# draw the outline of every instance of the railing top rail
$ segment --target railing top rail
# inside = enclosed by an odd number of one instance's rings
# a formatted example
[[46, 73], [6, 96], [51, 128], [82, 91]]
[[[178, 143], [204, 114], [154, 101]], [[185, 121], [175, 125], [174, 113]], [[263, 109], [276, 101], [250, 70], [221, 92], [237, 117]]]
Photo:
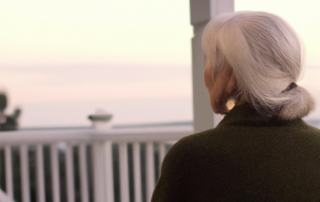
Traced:
[[177, 140], [185, 136], [193, 133], [193, 126], [184, 126], [156, 127], [145, 128], [141, 128], [109, 129], [97, 129], [93, 128], [77, 129], [46, 130], [24, 130], [8, 132], [0, 132], [0, 145], [9, 145], [32, 144], [48, 144], [58, 142], [64, 142], [75, 143], [86, 141], [90, 142], [94, 141], [109, 140], [115, 142], [124, 142], [122, 141], [130, 142], [163, 141]]

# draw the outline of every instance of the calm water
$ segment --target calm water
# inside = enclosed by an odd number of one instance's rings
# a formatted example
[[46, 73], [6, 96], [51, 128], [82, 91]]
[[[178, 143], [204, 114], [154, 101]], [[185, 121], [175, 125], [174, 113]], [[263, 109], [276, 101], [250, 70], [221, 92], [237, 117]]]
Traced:
[[[192, 121], [192, 100], [191, 67], [183, 66], [131, 66], [98, 65], [94, 66], [41, 67], [25, 67], [3, 68], [0, 69], [3, 76], [0, 85], [4, 87], [9, 92], [10, 98], [10, 105], [6, 113], [10, 114], [16, 106], [22, 107], [22, 115], [20, 121], [21, 127], [66, 127], [91, 126], [87, 117], [98, 109], [102, 109], [114, 115], [113, 120], [113, 124], [132, 124], [155, 123], [188, 121]], [[320, 101], [320, 67], [308, 67], [303, 78], [298, 84], [308, 89], [314, 96], [318, 104]], [[305, 119], [315, 124], [320, 120], [320, 106]]]

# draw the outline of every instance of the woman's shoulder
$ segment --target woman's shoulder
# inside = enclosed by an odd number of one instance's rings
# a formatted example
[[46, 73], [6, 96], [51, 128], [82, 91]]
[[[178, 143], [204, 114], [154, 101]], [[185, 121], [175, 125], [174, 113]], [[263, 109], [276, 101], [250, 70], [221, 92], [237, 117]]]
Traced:
[[226, 143], [231, 139], [233, 139], [236, 134], [236, 132], [234, 128], [222, 127], [217, 127], [200, 132], [189, 135], [182, 138], [171, 148], [172, 152], [177, 152], [181, 151], [185, 152], [189, 150], [192, 152], [201, 150], [208, 148], [219, 147]]
[[179, 181], [184, 181], [187, 174], [190, 177], [197, 173], [196, 171], [199, 167], [195, 165], [199, 165], [204, 161], [206, 156], [207, 150], [212, 150], [215, 146], [211, 144], [208, 138], [211, 136], [215, 136], [216, 132], [216, 129], [212, 129], [205, 131], [186, 136], [181, 139], [170, 148], [163, 161], [161, 168], [162, 178], [166, 178], [166, 176], [170, 176], [170, 180]]
[[208, 130], [186, 136], [182, 138], [176, 143], [173, 146], [170, 150], [170, 151], [174, 151], [174, 152], [191, 150], [194, 151], [194, 149], [198, 147], [202, 147], [206, 144], [209, 143], [208, 140], [214, 138], [219, 133], [217, 129], [215, 128]]
[[222, 135], [220, 131], [219, 130], [215, 128], [216, 129], [211, 129], [197, 133], [186, 136], [182, 138], [170, 148], [164, 160], [164, 164], [167, 162], [175, 162], [174, 164], [182, 165], [183, 163], [178, 160], [185, 161], [193, 161], [199, 159], [200, 155], [202, 158], [203, 156], [207, 151], [208, 150], [212, 150], [213, 149], [220, 150], [216, 147], [220, 147], [218, 142], [222, 142], [219, 140]]
[[284, 125], [279, 125], [274, 124], [257, 127], [250, 125], [222, 125], [219, 127], [190, 135], [187, 136], [181, 139], [175, 144], [172, 147], [168, 152], [164, 161], [164, 163], [182, 165], [185, 163], [179, 161], [196, 162], [204, 161], [207, 157], [212, 159], [219, 158], [219, 156], [229, 156], [230, 153], [244, 153], [248, 150], [245, 148], [258, 148], [268, 150], [271, 148], [266, 146], [266, 142], [283, 148], [290, 147], [293, 145], [298, 145], [301, 147], [304, 143], [310, 145], [317, 145], [318, 149], [320, 146], [320, 129], [307, 125], [303, 120], [296, 120]]
[[208, 141], [208, 136], [215, 136], [216, 132], [216, 129], [212, 129], [206, 131], [186, 136], [181, 139], [176, 143], [172, 146], [166, 155], [162, 163], [161, 170], [161, 175], [154, 192], [152, 201], [187, 201], [186, 199], [189, 193], [194, 193], [193, 187], [195, 186], [192, 179], [195, 179], [199, 177], [199, 173], [201, 173], [205, 165], [208, 166], [208, 164], [204, 163], [205, 159], [210, 158], [210, 155], [205, 154], [208, 148], [213, 148]]

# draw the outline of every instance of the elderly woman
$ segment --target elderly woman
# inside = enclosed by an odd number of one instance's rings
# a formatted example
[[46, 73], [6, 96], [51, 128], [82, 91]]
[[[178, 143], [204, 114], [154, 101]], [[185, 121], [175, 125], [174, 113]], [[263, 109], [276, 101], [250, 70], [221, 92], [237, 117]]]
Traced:
[[[152, 202], [198, 202], [233, 201], [320, 201], [320, 130], [308, 125], [301, 119], [314, 109], [314, 102], [312, 97], [306, 90], [295, 83], [299, 78], [303, 69], [303, 59], [302, 48], [299, 38], [293, 29], [281, 18], [275, 15], [263, 12], [236, 12], [219, 16], [211, 20], [205, 29], [203, 37], [203, 47], [206, 57], [206, 63], [204, 71], [204, 80], [210, 95], [212, 110], [217, 113], [226, 115], [219, 125], [215, 128], [182, 138], [170, 149], [163, 162], [160, 178], [153, 193]], [[235, 107], [229, 111], [225, 104], [231, 99], [235, 100]]]

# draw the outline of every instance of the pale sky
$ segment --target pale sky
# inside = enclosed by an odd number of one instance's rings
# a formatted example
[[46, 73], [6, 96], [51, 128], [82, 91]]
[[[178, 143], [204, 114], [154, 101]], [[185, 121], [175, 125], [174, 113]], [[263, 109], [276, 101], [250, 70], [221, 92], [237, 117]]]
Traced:
[[[182, 106], [189, 106], [188, 110], [181, 108], [174, 118], [150, 118], [147, 111], [144, 117], [136, 119], [143, 122], [144, 119], [151, 121], [172, 120], [192, 120], [191, 95], [191, 40], [193, 33], [190, 23], [189, 0], [168, 0], [154, 1], [146, 0], [66, 1], [8, 1], [0, 0], [0, 74], [0, 87], [6, 90], [10, 96], [10, 110], [16, 106], [22, 106], [24, 113], [21, 121], [23, 126], [85, 124], [80, 121], [67, 122], [73, 118], [67, 118], [63, 122], [58, 120], [72, 103], [76, 106], [83, 102], [93, 103], [85, 109], [95, 111], [96, 103], [109, 103], [136, 100], [168, 99], [161, 103], [167, 103], [168, 109], [174, 108], [177, 104], [169, 107], [169, 100], [184, 100]], [[278, 14], [290, 23], [301, 36], [305, 43], [307, 52], [307, 64], [312, 70], [307, 70], [304, 79], [299, 83], [309, 88], [316, 97], [320, 97], [318, 76], [320, 72], [320, 28], [319, 24], [320, 16], [320, 1], [316, 0], [291, 1], [287, 0], [235, 0], [235, 10], [259, 10]], [[107, 110], [113, 111], [125, 117], [125, 112], [117, 109], [124, 108], [110, 104], [113, 108]], [[74, 109], [66, 114], [82, 111], [76, 115], [85, 117], [89, 112]], [[59, 111], [59, 107], [55, 108], [55, 114], [52, 114], [52, 106], [62, 105], [69, 102]], [[50, 115], [50, 124], [46, 123], [43, 119], [44, 114]], [[40, 114], [35, 115], [36, 106], [42, 106]], [[131, 122], [128, 118], [118, 118], [118, 122]]]
[[[0, 81], [0, 85], [4, 86], [14, 100], [25, 100], [22, 102], [64, 101], [88, 99], [96, 99], [150, 97], [159, 97], [177, 95], [190, 95], [190, 75], [191, 53], [190, 42], [192, 35], [192, 28], [189, 24], [189, 6], [184, 0], [170, 1], [127, 0], [125, 1], [105, 1], [101, 2], [83, 1], [66, 2], [62, 1], [36, 1], [20, 2], [2, 1], [0, 9], [0, 69], [4, 75]], [[170, 73], [165, 70], [171, 68], [173, 74], [178, 74], [180, 68], [188, 68], [180, 73], [186, 77], [177, 76], [177, 78], [168, 79]], [[152, 93], [151, 85], [156, 89], [160, 88], [158, 93]], [[177, 90], [187, 82], [189, 88]], [[57, 96], [58, 92], [62, 92], [63, 96]], [[128, 90], [128, 85], [135, 90]], [[158, 69], [168, 73], [157, 72]], [[91, 77], [86, 76], [88, 71]], [[77, 93], [80, 88], [82, 93]], [[183, 78], [183, 84], [179, 84]], [[171, 88], [167, 86], [178, 86]]]
[[0, 9], [0, 24], [1, 28], [0, 37], [0, 65], [50, 65], [55, 64], [60, 65], [73, 64], [149, 64], [189, 64], [190, 59], [184, 57], [190, 53], [188, 42], [193, 33], [189, 24], [189, 7], [185, 0], [174, 0], [150, 1], [146, 0], [100, 1], [18, 1], [2, 1]]

